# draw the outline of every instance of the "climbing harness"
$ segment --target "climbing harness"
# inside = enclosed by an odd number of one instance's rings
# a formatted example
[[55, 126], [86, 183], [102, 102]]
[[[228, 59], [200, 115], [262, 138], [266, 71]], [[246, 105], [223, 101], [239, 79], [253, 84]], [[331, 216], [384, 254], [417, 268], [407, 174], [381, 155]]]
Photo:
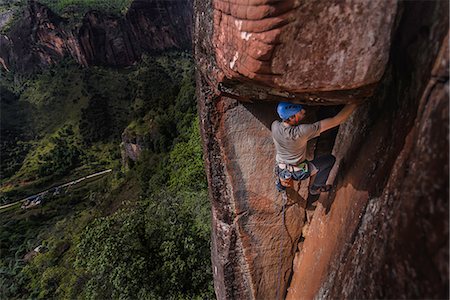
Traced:
[[[276, 300], [278, 300], [279, 296], [283, 296], [280, 294], [281, 282], [281, 275], [282, 263], [283, 243], [283, 235], [281, 235], [280, 240], [280, 248], [279, 259], [278, 278], [278, 284], [276, 296]], [[285, 209], [287, 202], [287, 196], [286, 191], [282, 191], [282, 228], [286, 227], [285, 226]]]
[[299, 181], [308, 178], [311, 174], [307, 160], [306, 160], [296, 165], [284, 164], [277, 164], [275, 167], [275, 173], [277, 177], [276, 186], [278, 191], [284, 191], [288, 187], [292, 187], [293, 183], [293, 180]]

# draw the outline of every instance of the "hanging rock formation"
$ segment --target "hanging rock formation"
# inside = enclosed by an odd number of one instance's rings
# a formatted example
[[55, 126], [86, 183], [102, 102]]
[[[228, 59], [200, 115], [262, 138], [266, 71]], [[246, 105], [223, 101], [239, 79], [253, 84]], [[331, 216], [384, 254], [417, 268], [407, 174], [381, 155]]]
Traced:
[[[311, 103], [321, 102], [331, 104], [344, 103], [351, 99], [364, 97], [370, 95], [383, 73], [388, 57], [392, 30], [397, 6], [396, 1], [378, 1], [349, 3], [334, 1], [281, 1], [259, 0], [244, 1], [228, 0], [214, 0], [209, 3], [198, 3], [196, 13], [198, 23], [202, 26], [202, 34], [206, 34], [205, 38], [199, 38], [199, 44], [210, 43], [211, 48], [202, 50], [203, 54], [210, 54], [214, 59], [213, 63], [199, 61], [204, 65], [215, 65], [207, 79], [213, 87], [221, 83], [220, 89], [242, 100], [275, 99], [282, 97], [303, 98]], [[200, 60], [207, 59], [199, 55]]]
[[69, 24], [67, 20], [55, 14], [45, 6], [35, 1], [30, 1], [21, 19], [12, 27], [7, 36], [0, 35], [0, 62], [5, 70], [14, 69], [21, 71], [27, 71], [36, 66], [49, 65], [67, 56], [72, 57], [82, 65], [128, 66], [139, 60], [143, 53], [151, 51], [159, 51], [169, 49], [191, 49], [192, 7], [190, 0], [163, 1], [159, 0], [134, 0], [125, 16], [120, 18], [112, 15], [105, 15], [96, 11], [88, 12], [76, 28]]
[[[448, 3], [444, 1], [416, 2], [376, 1], [329, 1], [211, 0], [195, 2], [194, 44], [198, 67], [197, 84], [202, 133], [212, 206], [212, 256], [215, 290], [218, 299], [248, 299], [375, 298], [448, 297], [448, 125], [448, 62], [444, 39], [448, 30]], [[333, 151], [338, 160], [329, 181], [335, 184], [333, 192], [320, 198], [314, 214], [307, 207], [305, 181], [298, 189], [290, 190], [284, 215], [281, 196], [274, 189], [274, 147], [270, 134], [270, 123], [277, 118], [275, 100], [289, 100], [306, 104], [312, 122], [322, 109], [312, 107], [319, 104], [331, 105], [355, 102], [362, 103], [350, 120], [339, 129]], [[324, 141], [322, 136], [309, 145], [310, 157], [323, 151]]]

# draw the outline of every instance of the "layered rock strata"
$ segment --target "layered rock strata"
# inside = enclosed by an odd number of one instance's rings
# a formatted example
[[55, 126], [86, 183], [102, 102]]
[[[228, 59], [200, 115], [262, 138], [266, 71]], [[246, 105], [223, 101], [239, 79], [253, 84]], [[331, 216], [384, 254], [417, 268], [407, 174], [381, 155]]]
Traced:
[[[291, 0], [283, 1], [261, 0], [242, 1], [230, 0], [215, 0], [210, 2], [209, 11], [213, 31], [207, 33], [213, 47], [211, 51], [219, 70], [207, 76], [211, 85], [216, 86], [229, 96], [246, 101], [259, 99], [278, 100], [284, 98], [301, 100], [305, 102], [331, 104], [361, 99], [370, 95], [383, 74], [389, 51], [391, 34], [397, 9], [396, 1], [297, 1]], [[198, 17], [206, 11], [198, 11]]]
[[72, 57], [82, 65], [128, 66], [139, 60], [143, 53], [151, 51], [159, 51], [169, 49], [191, 49], [192, 7], [190, 0], [161, 1], [157, 0], [134, 0], [124, 17], [103, 14], [97, 11], [87, 12], [80, 25], [70, 25], [67, 20], [56, 15], [46, 7], [35, 1], [30, 1], [22, 17], [11, 29], [7, 35], [0, 36], [0, 60], [5, 70], [14, 69], [25, 72], [36, 66], [48, 65], [60, 60], [65, 57]]
[[[446, 33], [448, 20], [448, 2], [407, 2], [398, 4], [390, 1], [308, 1], [302, 2], [253, 0], [247, 1], [210, 1], [195, 1], [195, 49], [198, 66], [197, 81], [200, 117], [212, 206], [213, 270], [217, 299], [275, 299], [347, 298], [448, 297], [448, 230], [444, 230], [448, 213], [448, 151], [448, 129], [438, 126], [448, 123], [448, 103], [444, 100], [448, 91], [448, 71], [431, 71], [433, 64], [448, 66], [448, 62], [436, 58]], [[339, 129], [333, 153], [339, 158], [329, 182], [335, 182], [335, 190], [329, 196], [320, 199], [313, 217], [307, 206], [304, 185], [289, 191], [284, 215], [282, 198], [274, 189], [274, 148], [270, 135], [270, 124], [275, 118], [276, 100], [285, 99], [310, 105], [364, 102], [346, 125]], [[335, 139], [320, 139], [308, 146], [310, 153], [320, 154], [321, 146]], [[444, 82], [431, 89], [436, 93], [433, 99], [425, 89], [434, 73], [442, 74], [430, 82]]]

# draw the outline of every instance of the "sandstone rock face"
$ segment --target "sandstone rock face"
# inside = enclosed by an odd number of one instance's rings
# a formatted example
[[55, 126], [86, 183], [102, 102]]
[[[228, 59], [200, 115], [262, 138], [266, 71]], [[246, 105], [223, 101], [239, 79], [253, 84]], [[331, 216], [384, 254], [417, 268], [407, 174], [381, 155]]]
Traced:
[[80, 50], [72, 47], [77, 44], [76, 37], [71, 33], [66, 32], [62, 27], [64, 20], [56, 15], [45, 7], [35, 2], [30, 2], [24, 13], [23, 18], [14, 26], [10, 30], [8, 36], [1, 36], [0, 55], [6, 69], [17, 69], [21, 71], [32, 68], [33, 65], [47, 65], [53, 63], [65, 56], [71, 54], [79, 61], [84, 63]]
[[[289, 0], [283, 1], [261, 0], [244, 1], [228, 0], [212, 0], [214, 28], [211, 38], [219, 74], [211, 80], [213, 84], [220, 82], [229, 88], [232, 95], [249, 99], [272, 98], [279, 96], [286, 96], [302, 101], [313, 101], [334, 104], [339, 100], [359, 99], [370, 94], [383, 74], [388, 57], [393, 25], [397, 9], [397, 1], [301, 1]], [[235, 85], [235, 81], [246, 82]]]
[[168, 49], [190, 49], [191, 41], [191, 23], [192, 9], [190, 0], [168, 1], [150, 0], [134, 0], [126, 15], [122, 18], [93, 11], [86, 14], [79, 28], [72, 28], [68, 25], [66, 20], [52, 13], [49, 9], [35, 1], [31, 1], [22, 19], [13, 27], [7, 36], [0, 36], [0, 61], [6, 70], [15, 69], [26, 72], [35, 66], [52, 64], [64, 57], [70, 56], [83, 65], [129, 66], [138, 60], [144, 52]]
[[[412, 37], [420, 29], [431, 28], [417, 40], [401, 39], [394, 47], [395, 60], [385, 81], [369, 106], [361, 110], [345, 128], [341, 128], [339, 144], [335, 145], [335, 154], [341, 158], [341, 162], [348, 165], [338, 170], [344, 174], [337, 182], [338, 186], [336, 193], [323, 201], [311, 223], [309, 235], [297, 256], [292, 280], [287, 299], [300, 299], [315, 296], [321, 298], [448, 298], [448, 219], [449, 215], [448, 198], [448, 127], [441, 125], [449, 123], [448, 114], [448, 36], [442, 41], [442, 37], [446, 32], [448, 14], [442, 12], [447, 6], [409, 5], [405, 6], [405, 15], [399, 31]], [[360, 151], [347, 144], [347, 135], [355, 136], [368, 135], [371, 139], [362, 142]], [[386, 107], [393, 96], [395, 105], [388, 113], [375, 107]], [[404, 63], [408, 64], [412, 75], [403, 73]], [[363, 127], [367, 119], [374, 123], [369, 129]], [[402, 49], [410, 49], [409, 58], [401, 58], [405, 55]], [[420, 24], [414, 17], [420, 13], [423, 18]], [[441, 45], [437, 59], [433, 61], [439, 49], [436, 45]], [[314, 261], [314, 272], [310, 272], [312, 267]], [[380, 114], [378, 119], [373, 114]]]
[[[216, 293], [219, 299], [275, 299], [277, 294], [285, 290], [291, 272], [293, 255], [296, 249], [305, 219], [305, 201], [299, 197], [292, 197], [285, 203], [283, 215], [283, 199], [274, 189], [273, 161], [274, 151], [268, 123], [275, 116], [266, 113], [274, 110], [273, 104], [263, 105], [241, 104], [235, 100], [228, 98], [215, 99], [207, 98], [207, 104], [202, 106], [203, 135], [208, 139], [208, 151], [207, 156], [208, 174], [211, 181], [213, 242], [213, 265]], [[283, 218], [291, 220], [283, 225]], [[201, 95], [208, 97], [207, 93]]]
[[[215, 291], [218, 299], [294, 299], [329, 298], [333, 299], [376, 298], [448, 298], [448, 125], [448, 80], [448, 63], [445, 36], [448, 30], [448, 2], [402, 2], [395, 22], [389, 15], [397, 4], [387, 1], [356, 4], [314, 1], [297, 4], [286, 1], [210, 1], [196, 1], [194, 40], [198, 66], [197, 81], [200, 117], [212, 206], [213, 243], [212, 256]], [[274, 188], [274, 148], [270, 135], [270, 123], [277, 118], [275, 112], [276, 102], [259, 100], [292, 99], [309, 104], [337, 104], [354, 101], [362, 95], [369, 95], [349, 121], [340, 128], [333, 149], [337, 162], [328, 182], [336, 184], [333, 192], [320, 198], [314, 213], [307, 209], [303, 182], [299, 190], [290, 190], [283, 220], [282, 200]], [[280, 30], [278, 43], [287, 42], [262, 58], [270, 62], [270, 73], [279, 61], [279, 68], [293, 56], [326, 67], [331, 55], [346, 61], [328, 73], [322, 68], [322, 75], [310, 73], [314, 68], [298, 65], [284, 75], [286, 80], [282, 82], [261, 68], [253, 74], [242, 71], [254, 51], [265, 51], [264, 45], [248, 46], [258, 29], [262, 31]], [[308, 32], [330, 37], [321, 55], [316, 52], [298, 53]], [[344, 38], [363, 28], [359, 36], [350, 38], [338, 48], [335, 32]], [[315, 144], [315, 155], [323, 152], [324, 139], [320, 137]], [[329, 25], [313, 25], [313, 17], [327, 19]], [[352, 52], [368, 41], [374, 49]], [[357, 94], [370, 84], [372, 90]], [[384, 72], [388, 51], [391, 58]], [[294, 16], [285, 24], [284, 15]], [[245, 9], [253, 5], [262, 11]], [[260, 24], [251, 31], [247, 25]], [[375, 42], [369, 35], [377, 31]], [[342, 51], [353, 57], [339, 56]], [[343, 16], [353, 25], [349, 28]], [[235, 50], [240, 53], [234, 61]]]

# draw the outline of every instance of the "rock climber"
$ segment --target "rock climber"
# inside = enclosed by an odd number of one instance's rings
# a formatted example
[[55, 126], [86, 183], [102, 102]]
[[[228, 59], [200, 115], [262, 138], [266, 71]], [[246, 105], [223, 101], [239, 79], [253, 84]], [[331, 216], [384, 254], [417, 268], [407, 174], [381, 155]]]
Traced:
[[275, 171], [277, 175], [276, 188], [280, 191], [284, 191], [288, 187], [292, 186], [292, 180], [304, 180], [311, 176], [316, 175], [314, 182], [310, 184], [309, 191], [310, 195], [318, 195], [322, 192], [327, 192], [331, 189], [331, 185], [326, 184], [330, 172], [335, 162], [335, 157], [330, 154], [317, 157], [310, 161], [306, 161], [306, 153], [307, 141], [318, 136], [323, 132], [339, 125], [346, 121], [351, 114], [356, 109], [356, 104], [348, 104], [334, 117], [321, 120], [311, 124], [305, 124], [300, 122], [306, 117], [306, 111], [301, 104], [296, 104], [288, 102], [280, 102], [277, 107], [277, 112], [281, 119], [273, 122], [271, 126], [272, 135], [276, 150], [276, 167]]

